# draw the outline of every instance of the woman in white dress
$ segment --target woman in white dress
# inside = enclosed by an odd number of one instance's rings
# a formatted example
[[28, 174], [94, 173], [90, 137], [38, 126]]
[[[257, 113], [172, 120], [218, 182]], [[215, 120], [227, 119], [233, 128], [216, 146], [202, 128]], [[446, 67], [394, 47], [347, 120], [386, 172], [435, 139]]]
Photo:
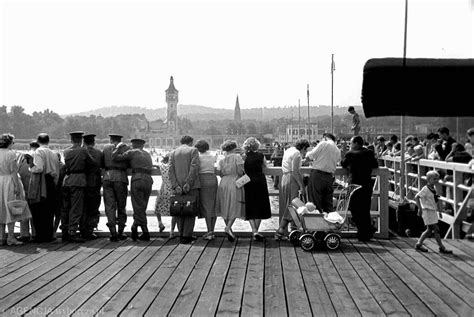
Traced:
[[10, 201], [18, 199], [25, 200], [25, 195], [23, 187], [18, 174], [18, 167], [15, 152], [11, 148], [14, 143], [14, 136], [10, 134], [2, 134], [0, 137], [0, 237], [2, 246], [5, 243], [5, 224], [8, 228], [8, 235], [6, 242], [9, 245], [19, 245], [23, 243], [17, 240], [14, 234], [14, 226], [15, 222], [30, 219], [31, 215], [28, 205], [26, 204], [22, 214], [18, 215], [11, 214], [7, 204]]

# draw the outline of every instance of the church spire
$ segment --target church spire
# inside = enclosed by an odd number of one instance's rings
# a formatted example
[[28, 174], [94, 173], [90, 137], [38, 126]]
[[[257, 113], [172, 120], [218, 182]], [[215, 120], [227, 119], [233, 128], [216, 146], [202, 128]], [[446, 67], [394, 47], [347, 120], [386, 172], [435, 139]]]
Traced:
[[241, 112], [240, 108], [238, 95], [237, 95], [235, 108], [234, 115], [234, 121], [236, 122], [240, 122], [241, 120]]

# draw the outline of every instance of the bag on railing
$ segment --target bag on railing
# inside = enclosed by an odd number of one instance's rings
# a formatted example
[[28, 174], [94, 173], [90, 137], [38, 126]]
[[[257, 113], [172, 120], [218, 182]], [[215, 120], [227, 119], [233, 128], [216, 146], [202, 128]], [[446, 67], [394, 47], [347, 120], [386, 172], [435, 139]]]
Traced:
[[170, 198], [170, 216], [187, 217], [194, 217], [198, 215], [198, 211], [197, 198], [196, 196], [188, 195], [172, 195]]

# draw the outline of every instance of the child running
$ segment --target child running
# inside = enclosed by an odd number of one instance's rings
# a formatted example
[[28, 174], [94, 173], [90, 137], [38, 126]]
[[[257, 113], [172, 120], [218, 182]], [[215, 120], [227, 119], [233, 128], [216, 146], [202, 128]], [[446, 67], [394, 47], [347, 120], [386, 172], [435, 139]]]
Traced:
[[423, 242], [433, 231], [436, 240], [439, 246], [440, 253], [448, 254], [452, 254], [452, 250], [447, 250], [441, 241], [438, 224], [438, 214], [440, 219], [442, 218], [441, 205], [438, 194], [437, 196], [435, 186], [438, 183], [440, 176], [437, 171], [430, 171], [426, 173], [427, 183], [415, 197], [415, 200], [418, 207], [418, 216], [422, 217], [427, 229], [423, 232], [415, 246], [415, 249], [422, 252], [428, 252], [427, 248], [423, 247]]

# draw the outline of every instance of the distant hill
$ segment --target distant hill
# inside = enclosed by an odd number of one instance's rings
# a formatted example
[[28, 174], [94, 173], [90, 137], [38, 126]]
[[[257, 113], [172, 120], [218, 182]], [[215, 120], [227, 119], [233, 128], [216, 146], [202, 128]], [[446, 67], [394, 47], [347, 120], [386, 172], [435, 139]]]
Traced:
[[[159, 119], [164, 120], [166, 116], [166, 107], [154, 109], [141, 107], [123, 106], [111, 106], [83, 112], [65, 115], [66, 116], [88, 116], [92, 115], [106, 117], [113, 117], [122, 114], [144, 114], [149, 121], [154, 121]], [[195, 105], [178, 105], [178, 115], [187, 118], [191, 121], [233, 119], [234, 115], [234, 110], [228, 109], [217, 108]], [[298, 118], [298, 107], [283, 107], [265, 108], [257, 108], [241, 109], [241, 115], [242, 119], [269, 120], [283, 118]], [[310, 107], [310, 113], [311, 117], [328, 116], [332, 115], [330, 106], [323, 106], [314, 106]], [[348, 115], [347, 106], [343, 107], [338, 107], [334, 106], [334, 115]], [[302, 118], [307, 118], [307, 107], [301, 107], [299, 112]], [[364, 115], [361, 106], [354, 106], [359, 114]]]

